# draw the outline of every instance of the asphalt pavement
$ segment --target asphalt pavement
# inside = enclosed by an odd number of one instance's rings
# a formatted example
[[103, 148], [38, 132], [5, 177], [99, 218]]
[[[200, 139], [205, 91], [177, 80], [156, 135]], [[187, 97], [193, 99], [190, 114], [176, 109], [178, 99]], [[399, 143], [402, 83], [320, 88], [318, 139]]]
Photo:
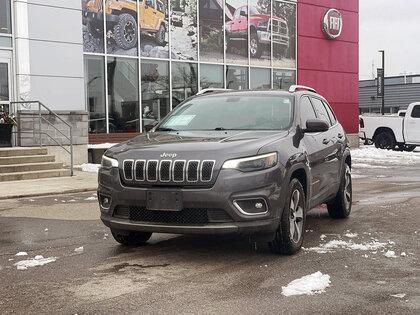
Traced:
[[[0, 314], [134, 314], [243, 314], [420, 314], [420, 218], [420, 163], [376, 169], [374, 160], [369, 167], [354, 168], [354, 203], [350, 218], [343, 220], [331, 220], [322, 206], [309, 212], [303, 250], [292, 256], [273, 255], [265, 244], [252, 244], [240, 237], [183, 236], [162, 234], [154, 234], [147, 246], [132, 248], [117, 244], [99, 218], [99, 210], [94, 192], [87, 192], [0, 200]], [[291, 281], [318, 271], [330, 276], [331, 284], [321, 293], [310, 295], [284, 296], [281, 289]], [[49, 263], [21, 270], [15, 264], [23, 260], [29, 260], [40, 254], [44, 260], [51, 258]], [[26, 252], [28, 256], [15, 256], [19, 252]]]

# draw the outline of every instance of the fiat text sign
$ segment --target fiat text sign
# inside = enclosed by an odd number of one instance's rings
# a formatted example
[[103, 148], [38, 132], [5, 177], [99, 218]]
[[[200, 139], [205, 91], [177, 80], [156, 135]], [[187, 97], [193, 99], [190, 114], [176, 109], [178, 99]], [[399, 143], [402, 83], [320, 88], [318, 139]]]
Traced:
[[332, 39], [338, 38], [341, 34], [343, 24], [342, 20], [342, 16], [340, 12], [338, 10], [334, 9], [328, 9], [324, 14], [322, 21], [322, 28], [323, 32], [327, 38]]

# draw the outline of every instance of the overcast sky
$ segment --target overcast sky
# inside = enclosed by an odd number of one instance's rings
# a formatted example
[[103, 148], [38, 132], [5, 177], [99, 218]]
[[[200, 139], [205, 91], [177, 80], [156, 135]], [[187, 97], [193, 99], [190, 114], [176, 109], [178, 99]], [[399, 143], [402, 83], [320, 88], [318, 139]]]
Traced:
[[381, 49], [385, 50], [385, 70], [387, 76], [403, 74], [405, 72], [408, 74], [420, 74], [420, 0], [359, 0], [360, 20], [360, 46], [359, 75], [360, 79], [372, 79], [372, 62], [373, 60], [376, 74], [376, 68], [381, 67], [381, 54], [377, 51]]

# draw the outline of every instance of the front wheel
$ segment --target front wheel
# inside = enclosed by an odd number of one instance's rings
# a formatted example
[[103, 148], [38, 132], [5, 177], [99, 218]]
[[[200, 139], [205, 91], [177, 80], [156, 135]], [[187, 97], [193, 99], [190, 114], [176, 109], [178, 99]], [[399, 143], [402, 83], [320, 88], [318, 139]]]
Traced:
[[255, 33], [251, 33], [250, 40], [250, 54], [251, 58], [260, 58], [262, 53], [262, 51], [261, 46], [259, 42], [257, 33], [253, 32]]
[[120, 15], [118, 23], [114, 27], [114, 39], [118, 46], [126, 50], [130, 49], [136, 46], [137, 42], [138, 33], [137, 32], [137, 24], [135, 18], [129, 14], [125, 13]]
[[345, 218], [349, 216], [351, 211], [352, 201], [352, 186], [351, 171], [349, 165], [345, 163], [345, 168], [337, 194], [333, 201], [327, 204], [328, 213], [331, 218]]
[[161, 46], [164, 46], [165, 42], [165, 27], [161, 24], [158, 31], [155, 36], [156, 43]]
[[289, 194], [286, 201], [286, 205], [283, 211], [279, 226], [275, 234], [275, 238], [269, 243], [270, 248], [272, 252], [280, 254], [293, 254], [300, 250], [303, 242], [306, 220], [306, 202], [304, 190], [299, 180], [295, 178], [291, 180], [289, 187]]
[[151, 232], [134, 232], [130, 231], [123, 234], [120, 232], [111, 229], [111, 233], [115, 240], [119, 243], [125, 245], [131, 246], [135, 246], [144, 245], [150, 238], [152, 234]]

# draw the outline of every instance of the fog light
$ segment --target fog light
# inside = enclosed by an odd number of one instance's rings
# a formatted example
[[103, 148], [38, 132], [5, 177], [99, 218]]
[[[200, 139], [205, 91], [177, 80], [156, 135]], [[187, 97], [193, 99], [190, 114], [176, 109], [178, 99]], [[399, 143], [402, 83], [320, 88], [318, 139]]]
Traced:
[[267, 204], [265, 200], [261, 198], [252, 198], [250, 199], [240, 199], [234, 200], [233, 204], [234, 204], [237, 209], [242, 213], [246, 215], [259, 215], [264, 214], [268, 212], [268, 208]]
[[111, 198], [107, 196], [100, 195], [99, 198], [100, 204], [102, 208], [109, 209], [109, 208], [111, 204]]

